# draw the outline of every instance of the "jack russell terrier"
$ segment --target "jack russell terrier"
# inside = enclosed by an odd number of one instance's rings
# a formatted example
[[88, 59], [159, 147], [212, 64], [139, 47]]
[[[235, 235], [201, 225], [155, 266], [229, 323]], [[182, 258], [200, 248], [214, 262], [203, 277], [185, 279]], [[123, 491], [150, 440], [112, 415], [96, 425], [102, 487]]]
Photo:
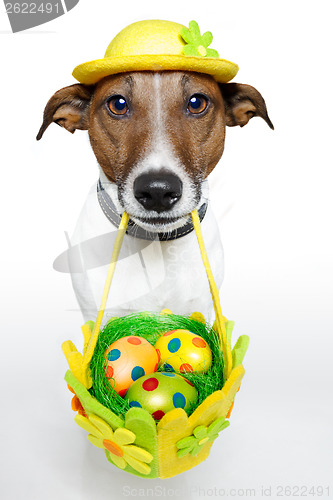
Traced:
[[198, 208], [205, 244], [217, 286], [221, 287], [223, 276], [223, 251], [216, 222], [208, 201], [207, 178], [221, 158], [224, 148], [226, 126], [245, 126], [253, 116], [260, 116], [273, 129], [262, 95], [252, 86], [235, 83], [219, 83], [210, 75], [197, 72], [170, 71], [131, 71], [104, 77], [94, 84], [74, 84], [55, 93], [46, 105], [43, 123], [37, 137], [38, 141], [52, 121], [73, 133], [78, 129], [87, 130], [100, 170], [99, 182], [92, 189], [84, 206], [70, 244], [69, 267], [75, 292], [85, 320], [95, 318], [101, 298], [114, 239], [122, 213], [126, 210], [130, 216], [130, 223], [124, 240], [104, 319], [146, 310], [159, 312], [166, 307], [176, 314], [187, 315], [199, 310], [209, 321], [213, 321], [213, 308], [207, 280], [189, 213]]

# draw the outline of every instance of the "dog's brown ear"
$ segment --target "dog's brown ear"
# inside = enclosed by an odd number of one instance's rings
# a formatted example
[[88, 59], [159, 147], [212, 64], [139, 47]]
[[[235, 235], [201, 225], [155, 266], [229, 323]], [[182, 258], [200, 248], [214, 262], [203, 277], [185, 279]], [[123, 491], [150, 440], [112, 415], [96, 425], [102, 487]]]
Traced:
[[53, 122], [54, 122], [63, 127], [70, 132], [74, 133], [76, 129], [86, 130], [88, 128], [89, 118], [89, 107], [94, 90], [94, 86], [90, 86], [81, 84], [75, 84], [61, 89], [54, 94], [47, 103], [44, 111], [43, 122], [41, 127], [35, 139], [40, 140], [48, 126]]
[[242, 127], [247, 124], [250, 119], [255, 116], [258, 116], [264, 119], [271, 129], [275, 129], [268, 115], [265, 102], [262, 96], [254, 87], [245, 84], [231, 83], [219, 84], [225, 105], [226, 117], [226, 122], [227, 126], [238, 126]]

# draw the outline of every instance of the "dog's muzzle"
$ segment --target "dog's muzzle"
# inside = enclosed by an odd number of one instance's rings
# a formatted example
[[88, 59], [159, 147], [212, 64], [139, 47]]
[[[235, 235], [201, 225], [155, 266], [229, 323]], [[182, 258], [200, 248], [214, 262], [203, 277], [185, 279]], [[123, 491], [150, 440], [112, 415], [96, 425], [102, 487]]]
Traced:
[[133, 187], [135, 199], [148, 211], [154, 210], [158, 213], [171, 210], [181, 197], [183, 189], [182, 182], [177, 176], [172, 173], [164, 172], [146, 172], [148, 173], [142, 174], [135, 179]]
[[[174, 230], [163, 232], [153, 232], [142, 228], [130, 219], [127, 228], [126, 233], [136, 238], [153, 241], [153, 240], [166, 241], [174, 240], [185, 236], [193, 231], [194, 227], [190, 216], [188, 216], [188, 219], [184, 225]], [[99, 204], [105, 216], [114, 226], [118, 228], [120, 223], [122, 214], [119, 213], [111, 198], [104, 188], [100, 178], [97, 184], [97, 195]], [[206, 198], [198, 209], [199, 217], [201, 223], [206, 213], [208, 204]]]

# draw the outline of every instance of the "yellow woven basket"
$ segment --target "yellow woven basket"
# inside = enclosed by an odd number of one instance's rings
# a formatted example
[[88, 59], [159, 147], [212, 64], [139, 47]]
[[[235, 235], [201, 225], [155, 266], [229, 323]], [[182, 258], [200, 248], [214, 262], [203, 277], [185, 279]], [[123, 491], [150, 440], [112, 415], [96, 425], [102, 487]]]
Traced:
[[[230, 348], [233, 324], [222, 315], [218, 291], [209, 264], [201, 232], [199, 216], [196, 210], [191, 213], [193, 225], [197, 236], [201, 254], [209, 282], [216, 318], [213, 328], [218, 334], [224, 361], [224, 386], [209, 395], [194, 411], [190, 416], [181, 408], [176, 408], [166, 413], [157, 424], [150, 413], [142, 408], [132, 407], [123, 415], [118, 415], [100, 403], [89, 391], [93, 384], [90, 369], [90, 365], [98, 339], [108, 296], [117, 261], [129, 218], [127, 212], [123, 214], [114, 246], [101, 304], [95, 323], [89, 322], [83, 325], [84, 346], [82, 355], [71, 341], [64, 342], [62, 347], [70, 368], [64, 377], [73, 394], [72, 409], [78, 412], [75, 418], [76, 423], [88, 432], [88, 439], [96, 446], [103, 449], [110, 463], [127, 472], [146, 478], [169, 478], [192, 468], [207, 458], [213, 442], [221, 431], [229, 425], [229, 418], [236, 393], [239, 389], [244, 372], [242, 362], [248, 346], [249, 338], [245, 335], [240, 336], [233, 349]], [[190, 318], [205, 323], [202, 313], [194, 312]], [[172, 314], [171, 311], [165, 310], [160, 314]]]

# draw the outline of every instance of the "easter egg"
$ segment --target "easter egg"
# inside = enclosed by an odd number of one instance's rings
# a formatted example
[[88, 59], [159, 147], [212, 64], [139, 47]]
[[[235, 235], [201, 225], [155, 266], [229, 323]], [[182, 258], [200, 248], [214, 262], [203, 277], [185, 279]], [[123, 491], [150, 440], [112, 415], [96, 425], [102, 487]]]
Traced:
[[125, 397], [129, 402], [130, 407], [141, 407], [149, 411], [156, 420], [160, 420], [167, 412], [176, 408], [182, 408], [186, 410], [196, 401], [197, 396], [197, 392], [193, 384], [180, 375], [170, 372], [156, 372], [156, 373], [144, 376], [135, 381], [128, 390]]
[[155, 348], [160, 356], [160, 366], [165, 369], [171, 370], [183, 373], [188, 372], [205, 372], [212, 366], [212, 353], [210, 347], [204, 339], [198, 335], [184, 329], [177, 329], [165, 333], [155, 342]]
[[157, 370], [159, 358], [155, 348], [144, 338], [137, 336], [127, 336], [121, 338], [114, 342], [106, 349], [105, 354], [106, 363], [104, 367], [107, 378], [110, 384], [119, 395], [123, 397], [131, 384], [139, 378], [147, 374], [151, 374]]

